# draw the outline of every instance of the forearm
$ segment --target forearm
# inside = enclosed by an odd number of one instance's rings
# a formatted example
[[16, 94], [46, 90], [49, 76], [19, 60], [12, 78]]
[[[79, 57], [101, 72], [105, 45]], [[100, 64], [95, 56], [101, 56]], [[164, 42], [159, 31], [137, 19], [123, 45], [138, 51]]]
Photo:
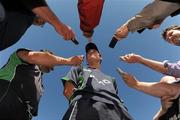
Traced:
[[65, 97], [66, 97], [69, 101], [74, 92], [75, 86], [70, 82], [66, 82], [65, 84], [63, 93]]
[[144, 16], [137, 16], [139, 15], [135, 16], [130, 19], [126, 22], [127, 27], [130, 33], [131, 32], [137, 32], [137, 31], [142, 29], [145, 28], [146, 28], [153, 23], [152, 21], [148, 20], [147, 19], [147, 18], [142, 17]]
[[[127, 21], [127, 23], [126, 23], [129, 30], [129, 31], [134, 32], [138, 31], [139, 30], [145, 28], [149, 28], [147, 27], [151, 25], [155, 22], [153, 21], [156, 21], [154, 17], [153, 16], [158, 12], [153, 9], [158, 9], [153, 5], [154, 3], [153, 1], [153, 4], [149, 4], [145, 6], [142, 10], [143, 11], [141, 11], [136, 15]], [[153, 12], [155, 11], [156, 13]]]
[[164, 66], [163, 62], [161, 62], [157, 61], [144, 58], [141, 58], [139, 61], [139, 63], [144, 65], [152, 69], [153, 70], [157, 71], [158, 72], [164, 73], [167, 72], [168, 69], [164, 67]]
[[175, 91], [173, 91], [172, 87], [175, 87], [170, 85], [171, 84], [163, 83], [155, 82], [151, 83], [143, 82], [138, 82], [136, 86], [134, 86], [134, 88], [140, 91], [150, 95], [156, 97], [160, 98], [164, 96], [171, 96], [175, 94]]
[[153, 118], [153, 120], [159, 120], [160, 116], [163, 116], [161, 115], [165, 114], [166, 111], [163, 110], [162, 107], [161, 107], [158, 112], [157, 112]]
[[64, 96], [65, 96], [67, 100], [71, 100], [70, 99], [73, 94], [73, 92], [69, 93], [68, 94], [65, 90], [64, 92]]
[[41, 6], [43, 7], [39, 7], [35, 8], [32, 10], [34, 13], [42, 18], [53, 26], [61, 25], [62, 23], [58, 18], [48, 6]]
[[52, 54], [41, 52], [30, 52], [27, 57], [26, 60], [28, 63], [41, 65], [48, 66], [64, 65], [67, 65], [71, 63], [68, 58], [64, 58], [59, 56], [56, 56]]
[[172, 13], [179, 9], [179, 5], [174, 3], [161, 1], [159, 0], [154, 0], [153, 2], [145, 6], [142, 11], [128, 21], [128, 29], [132, 32], [136, 31], [143, 28], [149, 28], [147, 27], [151, 26], [157, 22], [161, 21], [165, 19]]

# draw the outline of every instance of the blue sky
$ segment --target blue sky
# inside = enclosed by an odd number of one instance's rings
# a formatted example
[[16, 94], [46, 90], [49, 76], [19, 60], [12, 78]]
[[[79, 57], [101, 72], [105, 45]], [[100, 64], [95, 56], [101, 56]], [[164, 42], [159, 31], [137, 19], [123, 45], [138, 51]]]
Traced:
[[[104, 6], [103, 12], [100, 24], [96, 29], [93, 37], [94, 41], [97, 45], [103, 56], [103, 60], [101, 69], [103, 72], [116, 78], [118, 84], [120, 97], [124, 100], [125, 104], [129, 110], [130, 114], [137, 120], [152, 120], [153, 115], [156, 113], [159, 108], [160, 104], [159, 99], [144, 94], [127, 87], [122, 80], [115, 70], [116, 67], [119, 66], [126, 71], [136, 76], [139, 80], [143, 81], [152, 82], [159, 81], [162, 75], [151, 70], [141, 65], [137, 64], [129, 64], [119, 61], [118, 57], [127, 53], [136, 53], [148, 58], [151, 58], [157, 60], [162, 61], [167, 59], [174, 62], [180, 59], [180, 48], [169, 44], [163, 41], [160, 36], [161, 31], [165, 28], [173, 24], [180, 24], [180, 16], [178, 16], [171, 18], [169, 16], [159, 29], [153, 30], [147, 30], [141, 34], [134, 33], [130, 33], [128, 38], [118, 43], [114, 49], [109, 48], [108, 45], [115, 30], [119, 26], [125, 22], [143, 8], [147, 4], [153, 0], [106, 0]], [[84, 47], [87, 42], [83, 36], [79, 28], [79, 17], [77, 11], [77, 0], [48, 0], [48, 4], [62, 21], [67, 24], [71, 26], [75, 31], [80, 44], [76, 46], [71, 42], [67, 42], [62, 39], [54, 30], [48, 23], [43, 28], [32, 26], [25, 34], [18, 43], [17, 43], [10, 48], [0, 52], [0, 67], [2, 67], [6, 62], [10, 54], [18, 48], [27, 48], [35, 50], [46, 49], [53, 51], [57, 55], [65, 57], [69, 57], [74, 55], [85, 54]], [[64, 76], [69, 71], [70, 67], [66, 66], [57, 66], [54, 71], [48, 74], [44, 75], [44, 81], [45, 91], [43, 96], [40, 102], [39, 109], [39, 115], [32, 120], [61, 120], [68, 107], [68, 103], [63, 94], [63, 87], [60, 78]], [[86, 65], [86, 61], [82, 64]]]

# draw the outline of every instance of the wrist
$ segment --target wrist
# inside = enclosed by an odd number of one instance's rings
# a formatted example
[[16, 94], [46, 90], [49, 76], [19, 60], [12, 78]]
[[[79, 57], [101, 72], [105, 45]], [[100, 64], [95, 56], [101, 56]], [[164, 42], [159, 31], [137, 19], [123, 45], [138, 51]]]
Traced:
[[138, 63], [143, 64], [145, 60], [146, 59], [140, 56], [138, 59]]
[[67, 65], [71, 65], [72, 63], [71, 59], [70, 58], [66, 58], [68, 59], [65, 59], [65, 64]]
[[59, 60], [59, 65], [69, 65], [71, 61], [70, 60], [69, 58], [59, 58], [58, 62]]
[[168, 108], [162, 107], [161, 110], [162, 115], [163, 114], [166, 113]]
[[141, 84], [140, 82], [136, 80], [136, 82], [133, 87], [133, 88], [138, 90], [140, 87], [138, 87], [142, 85]]

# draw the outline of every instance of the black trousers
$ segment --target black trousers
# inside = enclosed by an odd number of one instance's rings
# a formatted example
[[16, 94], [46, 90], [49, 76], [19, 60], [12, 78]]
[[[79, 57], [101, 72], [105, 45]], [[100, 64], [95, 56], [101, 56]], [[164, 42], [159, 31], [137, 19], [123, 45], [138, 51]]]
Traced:
[[96, 101], [88, 99], [80, 99], [72, 105], [71, 105], [65, 114], [62, 120], [131, 120], [131, 119], [125, 116], [120, 108], [115, 106], [115, 105], [108, 104], [101, 102]]
[[0, 120], [28, 120], [32, 119], [30, 118], [26, 108], [25, 106], [20, 100], [17, 96], [17, 95], [9, 86], [9, 89], [7, 89], [8, 83], [6, 82], [2, 82], [2, 80], [0, 80], [0, 92], [1, 90], [0, 95]]

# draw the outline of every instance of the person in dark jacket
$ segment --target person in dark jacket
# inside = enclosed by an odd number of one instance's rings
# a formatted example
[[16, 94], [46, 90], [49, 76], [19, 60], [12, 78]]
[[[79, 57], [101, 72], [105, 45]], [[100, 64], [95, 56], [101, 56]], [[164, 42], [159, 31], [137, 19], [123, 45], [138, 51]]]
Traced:
[[5, 49], [11, 46], [20, 40], [20, 39], [31, 25], [33, 24], [35, 17], [39, 17], [40, 18], [45, 22], [47, 22], [53, 26], [57, 33], [61, 36], [66, 40], [74, 40], [75, 38], [75, 34], [71, 28], [67, 25], [63, 24], [48, 6], [45, 0], [0, 0], [0, 51]]
[[80, 65], [84, 57], [80, 56], [74, 56], [69, 58], [65, 58], [52, 54], [52, 52], [46, 51], [35, 51], [24, 49], [19, 49], [13, 53], [12, 54], [9, 59], [7, 63], [0, 69], [0, 119], [3, 120], [31, 120], [33, 116], [37, 116], [38, 112], [38, 108], [39, 102], [43, 92], [42, 77], [43, 73], [48, 73], [52, 70], [54, 66], [69, 65]]

